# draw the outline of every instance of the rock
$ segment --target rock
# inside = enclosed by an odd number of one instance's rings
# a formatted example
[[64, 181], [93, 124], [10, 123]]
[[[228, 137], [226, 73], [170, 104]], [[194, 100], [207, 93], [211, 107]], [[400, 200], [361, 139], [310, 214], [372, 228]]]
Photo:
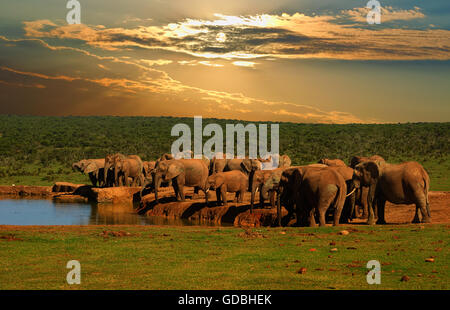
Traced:
[[434, 262], [435, 261], [434, 258], [429, 258], [425, 259], [425, 262]]
[[336, 252], [339, 250], [337, 248], [334, 248], [330, 249], [330, 252]]
[[402, 282], [406, 282], [410, 280], [410, 277], [406, 275], [404, 275], [401, 279]]
[[77, 184], [65, 182], [57, 182], [53, 185], [52, 190], [52, 192], [59, 193], [64, 193], [62, 192], [68, 193], [72, 193], [82, 186], [87, 186], [83, 184]]
[[18, 196], [22, 197], [27, 196], [42, 198], [47, 198], [52, 196], [52, 188], [48, 186], [29, 186], [17, 185], [15, 186], [0, 186], [0, 195], [13, 196]]
[[300, 268], [297, 272], [299, 274], [305, 274], [307, 270], [305, 267]]
[[113, 203], [117, 204], [122, 203], [133, 203], [134, 197], [135, 194], [140, 192], [141, 188], [139, 187], [114, 187], [110, 188], [92, 188], [91, 190], [90, 199], [98, 203]]
[[338, 233], [341, 235], [349, 235], [349, 231], [345, 230], [341, 231]]

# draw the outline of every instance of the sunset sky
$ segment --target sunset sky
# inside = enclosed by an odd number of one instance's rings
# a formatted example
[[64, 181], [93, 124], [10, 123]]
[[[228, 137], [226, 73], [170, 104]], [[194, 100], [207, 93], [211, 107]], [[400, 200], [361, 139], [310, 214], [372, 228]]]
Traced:
[[0, 114], [62, 115], [93, 115], [200, 116], [258, 121], [275, 121], [335, 123], [365, 123], [450, 121], [450, 0], [419, 1], [411, 0], [380, 1], [382, 6], [381, 24], [369, 25], [366, 20], [366, 0], [279, 0], [275, 1], [257, 0], [81, 0], [81, 25], [67, 25], [67, 0], [2, 0], [0, 14]]

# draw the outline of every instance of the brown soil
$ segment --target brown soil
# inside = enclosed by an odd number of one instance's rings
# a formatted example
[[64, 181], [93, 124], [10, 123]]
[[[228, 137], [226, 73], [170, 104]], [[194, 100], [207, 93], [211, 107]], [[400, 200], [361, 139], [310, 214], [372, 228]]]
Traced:
[[[256, 204], [253, 214], [250, 214], [250, 206], [248, 202], [250, 199], [250, 193], [246, 193], [244, 203], [237, 203], [233, 202], [234, 197], [233, 193], [228, 195], [228, 207], [216, 206], [215, 195], [210, 194], [209, 198], [210, 206], [206, 207], [203, 193], [201, 193], [195, 196], [192, 190], [188, 190], [186, 194], [186, 202], [176, 202], [172, 191], [167, 189], [160, 193], [160, 204], [155, 203], [153, 194], [145, 196], [141, 204], [141, 210], [144, 210], [147, 216], [160, 216], [170, 218], [175, 218], [188, 219], [199, 222], [208, 221], [216, 223], [229, 223], [235, 226], [248, 227], [271, 226], [275, 224], [276, 220], [276, 209], [272, 209], [266, 202], [266, 206], [263, 210]], [[450, 223], [450, 192], [430, 192], [429, 197], [433, 223]], [[415, 205], [395, 205], [387, 202], [385, 218], [388, 224], [409, 224], [414, 217], [415, 211]], [[351, 224], [359, 224], [366, 223], [364, 219], [356, 219]], [[283, 207], [283, 217], [288, 213]], [[287, 225], [293, 225], [292, 221]], [[193, 199], [188, 199], [194, 196]]]
[[40, 197], [47, 198], [53, 196], [52, 189], [52, 187], [48, 186], [49, 187], [43, 186], [26, 186], [21, 185], [17, 186], [0, 186], [0, 195], [3, 196], [14, 196], [25, 197], [23, 196]]

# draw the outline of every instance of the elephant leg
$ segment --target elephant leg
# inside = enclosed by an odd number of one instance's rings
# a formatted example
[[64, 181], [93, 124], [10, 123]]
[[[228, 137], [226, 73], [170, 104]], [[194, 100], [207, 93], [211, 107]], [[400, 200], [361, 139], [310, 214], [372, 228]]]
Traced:
[[94, 174], [92, 172], [88, 174], [88, 175], [93, 186], [96, 187], [97, 181]]
[[377, 224], [386, 224], [385, 217], [385, 209], [386, 199], [382, 198], [378, 198], [380, 199], [377, 199], [377, 205], [375, 206], [378, 211], [377, 213], [378, 217]]
[[259, 202], [260, 208], [264, 208], [264, 200], [261, 189], [263, 188], [260, 188], [259, 191]]
[[422, 221], [420, 222], [427, 223], [431, 223], [431, 219], [428, 212], [429, 208], [429, 207], [427, 204], [427, 200], [423, 193], [415, 193], [415, 196], [418, 197], [418, 198], [415, 204], [416, 206], [416, 211], [417, 217], [419, 217], [418, 212], [419, 214], [418, 210], [420, 209], [422, 217]]
[[375, 190], [374, 186], [370, 186], [369, 188], [369, 192], [367, 196], [367, 201], [368, 213], [368, 219], [367, 224], [370, 225], [375, 225], [376, 221], [375, 222], [374, 204], [376, 205], [375, 198]]
[[242, 203], [243, 201], [244, 192], [242, 190], [238, 192], [237, 191], [237, 196], [238, 200], [237, 201], [238, 203]]
[[220, 188], [221, 195], [223, 204], [223, 206], [228, 206], [227, 197], [227, 189], [225, 184], [223, 184]]
[[217, 188], [216, 191], [217, 205], [220, 206], [221, 204], [221, 193], [219, 188]]
[[[339, 203], [336, 208], [334, 212], [334, 221], [333, 225], [335, 226], [339, 226], [340, 222], [341, 215], [343, 210], [343, 203]], [[348, 222], [348, 217], [347, 219], [347, 224]]]
[[360, 201], [362, 209], [363, 209], [362, 215], [362, 219], [367, 219], [369, 218], [368, 201], [367, 203], [368, 195], [368, 188], [362, 188], [361, 191]]
[[270, 193], [270, 203], [273, 210], [276, 206], [274, 205], [276, 204], [275, 197], [275, 193], [276, 192], [272, 191]]
[[277, 193], [277, 222], [278, 226], [281, 226], [281, 216], [282, 218], [281, 211], [281, 200], [280, 193]]
[[419, 212], [420, 207], [416, 206], [415, 211], [415, 215], [412, 221], [412, 223], [416, 223], [414, 224], [420, 223], [420, 219]]
[[180, 195], [182, 203], [183, 202], [185, 201], [184, 187], [184, 183], [179, 181], [182, 181], [178, 179], [177, 180], [178, 188]]
[[322, 227], [326, 226], [326, 222], [325, 217], [327, 209], [325, 208], [320, 208], [320, 206], [318, 210], [319, 214], [319, 225]]
[[205, 197], [205, 203], [208, 208], [209, 203], [208, 198], [208, 196], [209, 190], [205, 188], [206, 189], [202, 189], [203, 193], [204, 191]]
[[309, 226], [312, 227], [316, 227], [317, 225], [315, 219], [315, 215], [316, 209], [314, 208], [312, 208], [309, 213]]
[[174, 190], [175, 196], [176, 201], [181, 201], [181, 197], [179, 187], [177, 182], [175, 180], [173, 183], [172, 181], [172, 186]]
[[253, 214], [254, 198], [255, 198], [255, 190], [252, 189], [251, 196], [251, 203], [250, 214]]

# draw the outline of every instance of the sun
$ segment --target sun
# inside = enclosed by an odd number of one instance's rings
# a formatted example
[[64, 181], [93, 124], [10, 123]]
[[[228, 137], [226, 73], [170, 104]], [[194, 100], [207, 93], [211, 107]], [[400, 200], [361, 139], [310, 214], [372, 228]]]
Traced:
[[227, 40], [227, 37], [225, 33], [221, 32], [217, 34], [216, 39], [218, 42], [223, 43]]

